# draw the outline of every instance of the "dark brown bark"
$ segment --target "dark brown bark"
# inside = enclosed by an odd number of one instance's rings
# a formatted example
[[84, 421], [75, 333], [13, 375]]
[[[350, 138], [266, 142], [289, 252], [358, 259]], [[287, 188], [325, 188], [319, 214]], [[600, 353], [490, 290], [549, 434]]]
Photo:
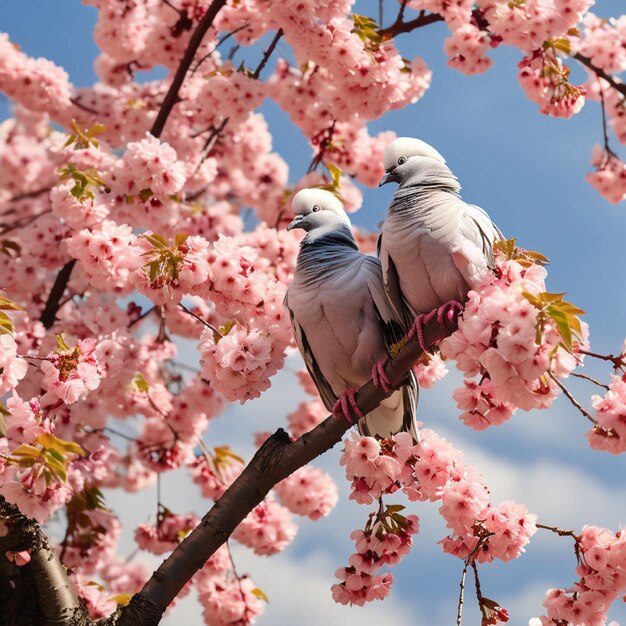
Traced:
[[76, 263], [76, 259], [71, 259], [59, 272], [56, 278], [42, 313], [40, 319], [45, 329], [49, 329], [53, 326], [56, 319], [56, 315], [60, 307], [60, 303], [70, 278], [73, 269]]
[[178, 94], [187, 72], [206, 33], [209, 29], [218, 13], [226, 4], [226, 0], [214, 0], [199, 23], [191, 37], [188, 46], [175, 74], [174, 78], [167, 93], [151, 129], [150, 133], [155, 137], [159, 138], [165, 126], [166, 121], [174, 106], [178, 101]]
[[[54, 552], [38, 523], [22, 514], [15, 506], [8, 503], [0, 495], [0, 518], [9, 528], [9, 534], [0, 538], [0, 598], [1, 602], [0, 621], [1, 626], [24, 626], [31, 623], [40, 626], [85, 626], [91, 623], [81, 602], [76, 595], [67, 577], [66, 571]], [[4, 558], [7, 551], [18, 552], [29, 549], [32, 561], [19, 568]]]

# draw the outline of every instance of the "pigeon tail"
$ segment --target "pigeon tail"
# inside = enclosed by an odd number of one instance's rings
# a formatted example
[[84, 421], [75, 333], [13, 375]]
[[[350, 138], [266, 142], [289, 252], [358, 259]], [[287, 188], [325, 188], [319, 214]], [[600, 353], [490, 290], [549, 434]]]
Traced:
[[415, 416], [418, 396], [418, 387], [414, 374], [411, 372], [401, 388], [392, 393], [388, 398], [384, 399], [378, 407], [370, 412], [358, 422], [359, 433], [363, 436], [377, 436], [381, 438], [388, 438], [400, 432], [409, 432], [417, 443], [419, 438]]

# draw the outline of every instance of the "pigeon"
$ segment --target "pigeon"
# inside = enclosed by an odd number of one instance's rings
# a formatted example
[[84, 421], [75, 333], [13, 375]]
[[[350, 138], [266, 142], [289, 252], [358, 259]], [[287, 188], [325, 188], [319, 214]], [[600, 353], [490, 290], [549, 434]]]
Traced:
[[415, 138], [402, 137], [396, 139], [386, 147], [383, 157], [384, 174], [378, 186], [391, 182], [399, 182], [399, 188], [395, 193], [382, 227], [378, 243], [378, 254], [381, 261], [384, 285], [390, 302], [397, 315], [403, 315], [404, 325], [412, 326], [410, 335], [417, 331], [421, 347], [425, 350], [423, 338], [423, 324], [436, 315], [440, 323], [450, 322], [456, 313], [462, 310], [468, 291], [479, 284], [494, 267], [493, 244], [504, 237], [484, 210], [477, 206], [468, 204], [459, 196], [461, 186], [439, 152], [423, 141]]
[[286, 229], [302, 228], [307, 232], [301, 242], [295, 273], [285, 298], [285, 305], [289, 313], [297, 345], [324, 404], [337, 418], [343, 414], [350, 423], [358, 419], [358, 431], [364, 436], [387, 438], [401, 431], [409, 432], [419, 442], [415, 420], [418, 391], [416, 378], [411, 371], [400, 388], [394, 391], [375, 409], [363, 417], [354, 399], [355, 390], [371, 379], [390, 393], [389, 382], [384, 372], [384, 363], [389, 355], [389, 346], [399, 341], [405, 333], [401, 322], [386, 300], [379, 259], [361, 253], [355, 242], [348, 218], [341, 202], [333, 193], [317, 188], [301, 189], [294, 197], [292, 205], [295, 217]]

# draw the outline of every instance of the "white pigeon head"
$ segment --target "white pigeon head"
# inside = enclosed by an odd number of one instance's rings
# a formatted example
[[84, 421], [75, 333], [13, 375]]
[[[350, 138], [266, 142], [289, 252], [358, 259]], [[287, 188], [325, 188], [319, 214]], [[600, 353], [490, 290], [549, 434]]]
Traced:
[[386, 172], [379, 184], [379, 187], [389, 182], [403, 182], [421, 171], [447, 169], [445, 160], [440, 153], [427, 143], [419, 139], [407, 137], [398, 137], [386, 147], [383, 156], [383, 166]]
[[340, 200], [331, 192], [317, 188], [306, 188], [297, 192], [292, 201], [292, 208], [295, 216], [291, 223], [287, 226], [287, 230], [301, 228], [308, 232], [317, 231], [321, 234], [340, 228], [350, 228], [350, 222]]

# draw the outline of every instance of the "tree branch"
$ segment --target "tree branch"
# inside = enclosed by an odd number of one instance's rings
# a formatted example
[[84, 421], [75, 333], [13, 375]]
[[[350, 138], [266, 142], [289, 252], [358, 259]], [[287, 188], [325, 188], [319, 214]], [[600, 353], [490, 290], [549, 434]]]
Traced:
[[187, 48], [168, 91], [164, 99], [150, 132], [153, 136], [159, 138], [163, 130], [168, 117], [175, 104], [179, 101], [178, 94], [187, 72], [206, 33], [211, 26], [216, 16], [226, 3], [226, 0], [213, 0], [207, 11], [199, 23], [191, 37]]
[[[319, 425], [293, 442], [284, 430], [278, 429], [261, 447], [241, 474], [203, 518], [201, 522], [179, 545], [154, 573], [140, 592], [134, 596], [128, 606], [120, 609], [119, 618], [114, 622], [118, 626], [156, 626], [160, 621], [163, 613], [185, 584], [217, 549], [224, 543], [246, 515], [264, 499], [273, 486], [337, 444], [350, 426], [348, 421], [330, 416]], [[394, 388], [400, 386], [415, 362], [423, 353], [415, 336], [401, 348], [395, 358], [387, 360], [385, 371]], [[363, 414], [370, 412], [388, 395], [370, 381], [357, 390], [356, 403]], [[456, 329], [456, 320], [449, 329], [444, 329], [434, 319], [425, 326], [424, 335], [426, 345], [431, 346]]]
[[593, 72], [600, 78], [604, 79], [606, 81], [621, 94], [626, 97], [626, 84], [617, 79], [606, 72], [601, 68], [593, 64], [590, 58], [578, 53], [571, 56]]
[[38, 523], [22, 514], [17, 508], [0, 496], [0, 516], [10, 529], [10, 533], [0, 539], [1, 559], [7, 550], [16, 551], [31, 550], [31, 561], [25, 566], [32, 576], [37, 597], [36, 601], [39, 606], [42, 618], [41, 626], [77, 626], [91, 623], [84, 607], [71, 586], [64, 567], [60, 562]]
[[265, 52], [262, 58], [253, 75], [253, 79], [258, 79], [261, 73], [268, 61], [270, 57], [277, 45], [279, 40], [283, 36], [284, 32], [281, 27], [276, 32], [275, 36]]
[[400, 12], [397, 20], [389, 27], [379, 30], [379, 35], [384, 38], [391, 38], [400, 34], [410, 32], [418, 28], [432, 24], [444, 20], [443, 16], [436, 13], [424, 14], [423, 12], [415, 19], [408, 21], [403, 21], [403, 12]]
[[56, 319], [56, 315], [60, 307], [60, 302], [69, 281], [73, 269], [76, 263], [76, 259], [72, 259], [60, 270], [56, 278], [42, 313], [40, 319], [46, 330], [50, 329], [53, 326]]

